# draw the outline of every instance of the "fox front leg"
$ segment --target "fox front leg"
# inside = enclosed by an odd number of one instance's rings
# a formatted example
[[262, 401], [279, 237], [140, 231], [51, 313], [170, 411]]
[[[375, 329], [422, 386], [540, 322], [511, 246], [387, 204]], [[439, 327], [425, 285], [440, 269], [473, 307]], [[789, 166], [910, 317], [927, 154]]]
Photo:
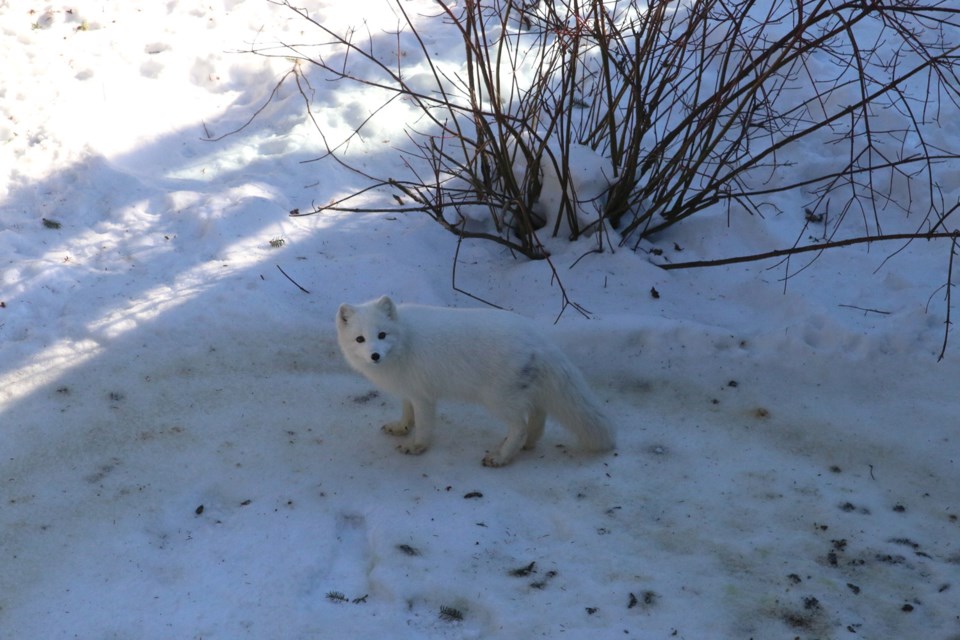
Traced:
[[386, 433], [397, 436], [407, 435], [414, 426], [415, 422], [415, 417], [413, 405], [409, 400], [404, 399], [402, 406], [402, 415], [400, 419], [383, 425], [382, 430]]
[[428, 400], [413, 400], [411, 404], [411, 411], [416, 416], [415, 421], [411, 420], [413, 427], [412, 440], [397, 446], [398, 450], [405, 454], [418, 455], [426, 451], [429, 447], [432, 437], [432, 433], [436, 415], [436, 402]]

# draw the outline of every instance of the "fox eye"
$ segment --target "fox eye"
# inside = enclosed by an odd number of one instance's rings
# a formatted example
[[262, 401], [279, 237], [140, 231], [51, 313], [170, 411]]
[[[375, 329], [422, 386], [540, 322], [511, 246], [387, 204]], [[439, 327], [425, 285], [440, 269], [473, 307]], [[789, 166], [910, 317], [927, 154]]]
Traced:
[[365, 338], [362, 336], [357, 336], [355, 340], [356, 340], [357, 343], [363, 343], [365, 342]]
[[378, 339], [383, 339], [386, 337], [386, 333], [384, 332], [380, 332], [378, 335]]

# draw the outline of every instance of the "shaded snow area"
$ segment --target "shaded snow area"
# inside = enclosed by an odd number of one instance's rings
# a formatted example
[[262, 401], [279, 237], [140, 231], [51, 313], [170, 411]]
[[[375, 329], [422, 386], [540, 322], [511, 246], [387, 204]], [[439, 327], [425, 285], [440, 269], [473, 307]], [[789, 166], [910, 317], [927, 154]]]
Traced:
[[[293, 12], [260, 0], [108, 2], [0, 3], [4, 71], [0, 97], [0, 639], [12, 638], [733, 638], [960, 638], [960, 337], [937, 362], [944, 335], [949, 241], [886, 247], [851, 247], [824, 254], [808, 268], [765, 262], [711, 269], [664, 271], [629, 248], [590, 256], [591, 240], [549, 245], [567, 292], [591, 317], [565, 310], [547, 264], [515, 259], [493, 243], [463, 243], [457, 262], [457, 287], [539, 321], [582, 370], [617, 426], [618, 450], [606, 456], [580, 453], [566, 432], [550, 422], [539, 447], [497, 470], [479, 464], [506, 431], [481, 408], [442, 403], [434, 446], [422, 456], [403, 456], [379, 426], [399, 416], [400, 404], [348, 369], [337, 347], [333, 318], [338, 305], [390, 294], [395, 300], [457, 307], [479, 304], [450, 287], [456, 239], [425, 216], [397, 213], [289, 217], [365, 184], [333, 162], [312, 162], [324, 149], [295, 86], [287, 82], [248, 127], [292, 62], [241, 52], [254, 46], [320, 39]], [[785, 214], [764, 220], [707, 213], [666, 233], [653, 246], [675, 261], [791, 246], [803, 221], [801, 204], [780, 203]], [[314, 78], [314, 116], [333, 141], [341, 139], [377, 107], [356, 88]], [[366, 167], [400, 167], [401, 122], [376, 119], [350, 152]], [[366, 22], [371, 31], [397, 26], [389, 3], [311, 2], [308, 9], [332, 27]], [[431, 43], [455, 57], [458, 37], [432, 22]], [[368, 201], [388, 208], [393, 198], [383, 191]]]

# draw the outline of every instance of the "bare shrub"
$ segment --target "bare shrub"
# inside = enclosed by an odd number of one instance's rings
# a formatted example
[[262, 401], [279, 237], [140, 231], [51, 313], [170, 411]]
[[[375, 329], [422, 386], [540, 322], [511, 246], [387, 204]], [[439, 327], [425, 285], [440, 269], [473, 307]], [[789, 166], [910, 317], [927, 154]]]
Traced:
[[[945, 2], [883, 1], [755, 2], [751, 0], [703, 0], [695, 2], [556, 0], [541, 3], [469, 0], [455, 7], [438, 1], [434, 16], [410, 16], [403, 1], [394, 3], [400, 26], [388, 39], [335, 32], [288, 2], [282, 3], [314, 25], [326, 46], [287, 45], [280, 54], [319, 68], [330, 78], [379, 88], [414, 105], [422, 118], [408, 129], [410, 147], [401, 155], [406, 177], [368, 176], [371, 188], [390, 187], [460, 237], [487, 237], [532, 258], [545, 257], [537, 232], [577, 236], [610, 226], [620, 243], [633, 243], [717, 204], [757, 214], [774, 203], [777, 193], [803, 190], [812, 216], [829, 216], [834, 230], [854, 211], [863, 221], [864, 236], [883, 234], [881, 211], [890, 207], [921, 214], [917, 229], [928, 233], [945, 232], [946, 219], [958, 206], [944, 201], [938, 167], [959, 157], [936, 137], [943, 103], [958, 107], [958, 11]], [[418, 26], [433, 21], [460, 34], [462, 60], [440, 60], [424, 41]], [[830, 151], [815, 167], [791, 157], [803, 144], [817, 144]], [[309, 212], [351, 208], [352, 196]], [[402, 38], [419, 54], [401, 57]], [[355, 169], [335, 145], [328, 153]], [[595, 169], [587, 181], [581, 177], [585, 169]], [[599, 248], [608, 235], [597, 233]], [[296, 81], [306, 81], [296, 66]]]

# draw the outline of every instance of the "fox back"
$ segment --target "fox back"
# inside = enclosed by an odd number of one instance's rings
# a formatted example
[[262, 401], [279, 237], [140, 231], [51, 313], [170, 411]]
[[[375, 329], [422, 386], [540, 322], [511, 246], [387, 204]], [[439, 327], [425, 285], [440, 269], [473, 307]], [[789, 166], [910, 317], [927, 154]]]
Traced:
[[396, 306], [387, 296], [378, 300], [358, 305], [342, 305], [338, 313], [338, 341], [346, 359], [353, 368], [389, 391], [403, 395], [421, 395], [479, 401], [503, 392], [503, 386], [533, 390], [533, 380], [515, 380], [512, 376], [533, 373], [529, 362], [537, 357], [551, 361], [563, 357], [553, 345], [542, 337], [528, 320], [510, 312], [482, 309], [453, 309], [405, 304]]

